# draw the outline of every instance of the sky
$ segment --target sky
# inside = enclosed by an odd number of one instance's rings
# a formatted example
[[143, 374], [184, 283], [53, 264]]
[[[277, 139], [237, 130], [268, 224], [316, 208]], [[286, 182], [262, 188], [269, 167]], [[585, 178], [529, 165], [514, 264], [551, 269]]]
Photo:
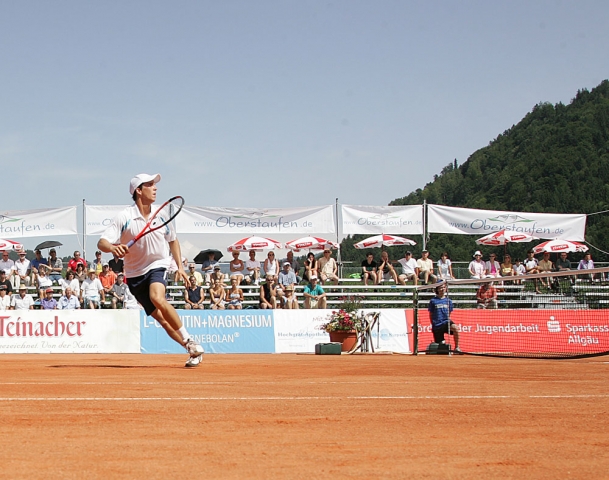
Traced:
[[[1, 211], [82, 205], [127, 204], [129, 178], [140, 172], [161, 173], [160, 198], [181, 194], [191, 206], [276, 207], [342, 204], [383, 205], [423, 187], [451, 161], [465, 162], [470, 155], [516, 123], [539, 102], [569, 103], [579, 89], [591, 89], [609, 76], [607, 63], [609, 1], [488, 1], [331, 0], [121, 1], [0, 1], [0, 71], [0, 160], [5, 164]], [[191, 240], [195, 249], [217, 244], [217, 239]], [[41, 238], [23, 240], [31, 249]]]

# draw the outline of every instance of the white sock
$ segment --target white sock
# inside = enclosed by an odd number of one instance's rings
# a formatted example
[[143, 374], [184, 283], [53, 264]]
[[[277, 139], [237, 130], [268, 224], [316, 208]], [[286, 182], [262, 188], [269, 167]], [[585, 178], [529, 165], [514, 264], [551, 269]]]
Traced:
[[190, 335], [189, 334], [184, 326], [182, 326], [178, 331], [179, 334], [182, 338], [184, 344], [190, 339]]

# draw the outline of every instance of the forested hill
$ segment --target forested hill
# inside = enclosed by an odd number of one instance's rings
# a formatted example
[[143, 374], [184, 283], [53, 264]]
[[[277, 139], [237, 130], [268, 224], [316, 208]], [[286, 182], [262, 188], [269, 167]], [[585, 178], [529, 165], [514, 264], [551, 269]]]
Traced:
[[[456, 160], [443, 168], [440, 174], [434, 176], [434, 181], [402, 198], [393, 200], [390, 205], [420, 204], [425, 200], [429, 203], [460, 207], [532, 212], [575, 213], [591, 213], [609, 209], [609, 81], [605, 80], [591, 91], [580, 90], [569, 105], [544, 103], [538, 104], [518, 124], [501, 134], [487, 146], [473, 153], [465, 163], [458, 165]], [[441, 251], [449, 249], [454, 260], [469, 260], [475, 245], [473, 236], [440, 235], [433, 234], [428, 244], [431, 255], [437, 260]], [[609, 250], [609, 214], [588, 216], [586, 240], [604, 250]], [[607, 260], [601, 253], [592, 250], [593, 258]], [[348, 243], [353, 243], [352, 239], [344, 242], [346, 257], [350, 257]], [[398, 250], [391, 250], [393, 258], [397, 258]]]

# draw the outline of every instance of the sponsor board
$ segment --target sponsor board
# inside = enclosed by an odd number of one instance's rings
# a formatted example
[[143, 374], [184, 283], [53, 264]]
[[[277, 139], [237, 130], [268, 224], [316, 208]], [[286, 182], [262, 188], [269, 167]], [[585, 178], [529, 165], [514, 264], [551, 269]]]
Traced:
[[[280, 310], [275, 312], [275, 348], [277, 353], [314, 353], [316, 343], [326, 343], [330, 341], [329, 334], [318, 328], [327, 321], [327, 317], [333, 310]], [[400, 309], [363, 310], [364, 313], [371, 312], [380, 312], [379, 324], [371, 331], [374, 350], [410, 353], [410, 346], [405, 311]]]
[[[609, 318], [606, 311], [580, 310], [454, 310], [451, 314], [451, 318], [460, 331], [460, 345], [465, 352], [511, 352], [561, 354], [590, 354], [609, 351]], [[433, 339], [428, 312], [422, 309], [419, 313], [419, 351], [423, 351]], [[409, 325], [413, 324], [413, 314], [411, 310], [407, 312]]]
[[0, 353], [140, 353], [139, 311], [125, 310], [106, 311], [100, 310], [85, 311], [33, 310], [22, 311], [14, 310], [0, 312]]
[[[275, 353], [274, 332], [274, 312], [270, 310], [226, 310], [222, 311], [208, 310], [201, 311], [183, 310], [177, 310], [184, 325], [192, 337], [205, 348], [206, 353]], [[168, 336], [162, 327], [152, 317], [146, 316], [142, 310], [140, 314], [141, 349], [142, 353], [185, 353], [184, 349]]]

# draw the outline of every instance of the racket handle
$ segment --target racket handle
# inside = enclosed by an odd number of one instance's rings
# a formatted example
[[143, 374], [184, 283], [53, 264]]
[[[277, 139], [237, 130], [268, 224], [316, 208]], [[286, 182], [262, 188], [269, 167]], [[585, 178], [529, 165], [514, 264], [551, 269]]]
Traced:
[[135, 243], [135, 240], [133, 239], [131, 240], [125, 245], [129, 248]]

